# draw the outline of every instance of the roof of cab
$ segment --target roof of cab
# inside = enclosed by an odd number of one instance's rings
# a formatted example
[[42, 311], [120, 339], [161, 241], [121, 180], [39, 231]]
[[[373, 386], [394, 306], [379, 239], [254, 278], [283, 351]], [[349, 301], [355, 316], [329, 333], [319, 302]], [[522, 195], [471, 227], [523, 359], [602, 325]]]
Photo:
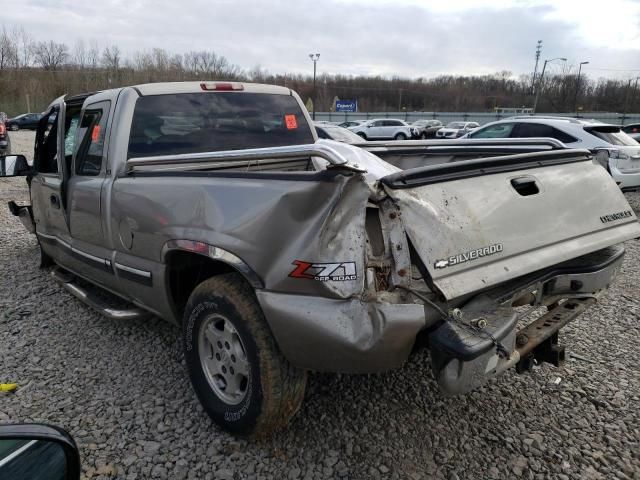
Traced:
[[[136, 89], [142, 96], [151, 95], [176, 94], [179, 93], [201, 93], [206, 91], [201, 86], [202, 83], [230, 83], [242, 85], [242, 90], [232, 90], [237, 92], [291, 95], [291, 89], [281, 86], [241, 82], [204, 80], [202, 81], [176, 82], [164, 82], [135, 85], [130, 88]], [[216, 93], [215, 91], [207, 90], [208, 93]], [[217, 93], [228, 93], [226, 91]]]

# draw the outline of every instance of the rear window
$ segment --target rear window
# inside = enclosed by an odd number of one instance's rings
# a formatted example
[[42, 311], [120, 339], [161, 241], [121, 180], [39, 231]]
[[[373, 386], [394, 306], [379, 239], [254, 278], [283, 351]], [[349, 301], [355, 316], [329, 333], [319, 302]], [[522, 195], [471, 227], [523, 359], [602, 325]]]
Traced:
[[612, 145], [621, 146], [637, 146], [638, 142], [616, 127], [592, 127], [590, 128], [584, 128], [587, 132], [599, 138]]
[[635, 134], [636, 133], [640, 133], [640, 124], [632, 124], [630, 125], [629, 125], [622, 127], [622, 131], [624, 131], [626, 133], [631, 133]]
[[515, 136], [521, 138], [540, 138], [544, 137], [553, 138], [565, 143], [572, 143], [577, 141], [576, 138], [556, 128], [549, 125], [538, 123], [532, 123], [524, 122], [518, 124]]
[[136, 102], [129, 143], [128, 158], [137, 157], [270, 147], [313, 143], [314, 139], [309, 126], [296, 100], [293, 96], [240, 92], [219, 93], [194, 93], [148, 96], [140, 97]]

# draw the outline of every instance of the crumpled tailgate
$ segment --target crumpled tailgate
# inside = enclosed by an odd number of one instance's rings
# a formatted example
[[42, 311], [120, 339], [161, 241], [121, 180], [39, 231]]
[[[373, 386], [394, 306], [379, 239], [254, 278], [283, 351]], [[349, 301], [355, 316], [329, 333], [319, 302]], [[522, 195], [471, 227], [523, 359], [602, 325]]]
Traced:
[[[398, 174], [383, 178], [381, 182], [389, 196], [397, 203], [407, 234], [436, 285], [448, 299], [453, 299], [558, 263], [640, 236], [640, 224], [624, 196], [605, 170], [593, 164], [587, 155], [577, 159], [546, 162], [545, 154], [536, 156], [542, 161], [534, 162], [522, 155], [522, 170], [507, 159], [484, 162], [479, 161], [461, 162], [456, 166], [454, 174], [442, 169], [425, 167], [409, 182], [397, 182]], [[424, 173], [424, 180], [415, 179]], [[464, 162], [471, 168], [465, 171]]]

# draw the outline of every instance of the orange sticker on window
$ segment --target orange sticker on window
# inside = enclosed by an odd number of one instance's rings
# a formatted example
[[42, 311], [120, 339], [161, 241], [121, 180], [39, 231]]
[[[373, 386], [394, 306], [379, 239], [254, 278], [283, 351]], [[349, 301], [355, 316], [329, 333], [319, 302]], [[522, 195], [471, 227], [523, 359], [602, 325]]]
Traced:
[[92, 130], [91, 137], [91, 139], [92, 143], [96, 143], [99, 141], [101, 128], [100, 125], [95, 125]]
[[297, 129], [298, 127], [296, 117], [296, 116], [292, 114], [290, 115], [285, 115], [285, 119], [286, 127], [288, 130]]

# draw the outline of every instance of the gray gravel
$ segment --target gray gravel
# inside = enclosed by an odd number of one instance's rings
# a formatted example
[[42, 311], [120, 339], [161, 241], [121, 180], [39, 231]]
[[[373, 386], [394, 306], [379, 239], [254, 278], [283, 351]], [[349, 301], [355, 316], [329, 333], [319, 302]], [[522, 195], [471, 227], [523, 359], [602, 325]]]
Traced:
[[[311, 375], [306, 402], [289, 429], [264, 442], [240, 441], [220, 431], [206, 416], [193, 393], [186, 375], [177, 328], [156, 319], [118, 323], [101, 317], [55, 286], [37, 266], [36, 241], [4, 207], [0, 207], [0, 380], [19, 383], [17, 393], [0, 395], [0, 422], [46, 421], [68, 429], [80, 445], [85, 478], [193, 478], [216, 479], [265, 478], [420, 478], [640, 479], [640, 327], [640, 241], [629, 241], [623, 270], [607, 298], [569, 327], [561, 334], [570, 351], [579, 354], [560, 369], [545, 365], [522, 377], [510, 372], [467, 396], [446, 400], [437, 393], [426, 352], [417, 353], [403, 369], [389, 374], [365, 376]], [[0, 206], [15, 198], [28, 199], [23, 179], [0, 179]], [[12, 133], [16, 154], [19, 140], [30, 148], [29, 133]], [[626, 194], [636, 211], [640, 213], [640, 194]]]

